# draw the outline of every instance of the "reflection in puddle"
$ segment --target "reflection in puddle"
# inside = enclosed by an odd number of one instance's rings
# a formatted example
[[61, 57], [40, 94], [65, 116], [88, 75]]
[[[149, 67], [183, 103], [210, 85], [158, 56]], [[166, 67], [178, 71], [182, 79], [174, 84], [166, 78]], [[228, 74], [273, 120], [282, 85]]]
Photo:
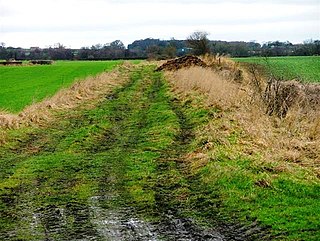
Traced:
[[165, 240], [188, 241], [200, 240], [209, 241], [221, 241], [225, 240], [220, 234], [213, 231], [209, 232], [204, 231], [196, 227], [191, 220], [178, 218], [173, 215], [165, 215], [162, 221], [155, 223], [146, 222], [134, 216], [134, 212], [128, 208], [115, 208], [112, 204], [116, 198], [112, 196], [94, 196], [89, 199], [87, 204], [75, 202], [69, 203], [62, 208], [54, 205], [49, 205], [39, 209], [32, 215], [31, 228], [32, 236], [40, 240], [96, 240], [119, 241], [156, 241]]
[[108, 202], [112, 200], [112, 197], [106, 196], [97, 196], [90, 198], [88, 205], [81, 204], [75, 202], [69, 203], [63, 208], [51, 205], [39, 209], [34, 213], [32, 215], [32, 220], [30, 224], [31, 232], [33, 237], [43, 237], [40, 239], [51, 240], [106, 240], [114, 241], [125, 240], [130, 241], [141, 240], [156, 241], [162, 239], [158, 239], [154, 228], [149, 224], [141, 220], [132, 217], [126, 209], [121, 209], [117, 210], [106, 208]]
[[100, 236], [107, 240], [113, 241], [124, 240], [132, 241], [137, 240], [155, 241], [159, 240], [155, 231], [155, 229], [152, 225], [145, 222], [136, 218], [131, 217], [130, 213], [125, 209], [114, 210], [104, 209], [101, 204], [103, 204], [106, 200], [110, 200], [110, 197], [100, 196], [102, 197], [95, 197], [91, 198], [91, 203], [90, 207], [92, 211], [92, 221], [94, 225], [95, 225]]

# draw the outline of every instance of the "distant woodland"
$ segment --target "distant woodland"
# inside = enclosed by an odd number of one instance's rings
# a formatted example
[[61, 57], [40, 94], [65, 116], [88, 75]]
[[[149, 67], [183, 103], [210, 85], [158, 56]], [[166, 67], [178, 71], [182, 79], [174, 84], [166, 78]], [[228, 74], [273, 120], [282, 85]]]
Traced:
[[[79, 49], [74, 49], [68, 48], [59, 43], [47, 48], [32, 47], [28, 49], [10, 47], [3, 43], [0, 44], [0, 59], [5, 60], [13, 59], [18, 60], [102, 60], [125, 59], [166, 59], [189, 54], [203, 54], [203, 52], [196, 51], [197, 46], [192, 45], [190, 39], [182, 40], [170, 39], [172, 40], [164, 40], [148, 38], [141, 40], [137, 40], [130, 44], [126, 47], [121, 40], [117, 40], [107, 44], [97, 44], [90, 47], [83, 47]], [[246, 42], [236, 41], [232, 42], [222, 41], [213, 41], [205, 38], [205, 52], [236, 57], [267, 56], [303, 56], [320, 55], [320, 40], [308, 40], [301, 44], [293, 44], [289, 42], [285, 42], [275, 41], [262, 44], [255, 42]], [[194, 40], [195, 45], [200, 44], [200, 40]]]

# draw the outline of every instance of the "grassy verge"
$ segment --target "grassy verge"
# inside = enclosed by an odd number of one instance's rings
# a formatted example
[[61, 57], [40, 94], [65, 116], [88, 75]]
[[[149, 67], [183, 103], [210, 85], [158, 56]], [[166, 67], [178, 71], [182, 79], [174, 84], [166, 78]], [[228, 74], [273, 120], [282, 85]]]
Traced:
[[[176, 89], [182, 101], [189, 104], [185, 106], [184, 112], [187, 119], [195, 121], [201, 118], [193, 116], [202, 109], [204, 123], [198, 122], [195, 126], [195, 135], [192, 152], [187, 155], [185, 161], [190, 173], [190, 195], [186, 206], [190, 208], [190, 213], [195, 212], [195, 219], [200, 217], [211, 222], [218, 220], [229, 223], [238, 223], [247, 224], [248, 232], [244, 226], [240, 228], [245, 233], [251, 233], [253, 224], [258, 224], [262, 229], [258, 232], [263, 233], [263, 228], [270, 229], [270, 237], [266, 240], [319, 240], [320, 236], [319, 215], [320, 208], [319, 201], [320, 181], [314, 168], [317, 164], [317, 160], [312, 160], [310, 165], [300, 165], [298, 161], [282, 158], [280, 159], [268, 154], [268, 160], [264, 159], [267, 146], [262, 149], [257, 148], [257, 144], [243, 128], [239, 115], [234, 115], [239, 109], [239, 105], [227, 106], [219, 94], [220, 89], [218, 80], [211, 78], [212, 84], [211, 91], [199, 92], [205, 88], [202, 80], [197, 85], [196, 78], [201, 79], [188, 72], [180, 81], [178, 73], [172, 77], [171, 84]], [[229, 87], [227, 81], [223, 87], [225, 96], [228, 96]], [[256, 240], [264, 240], [257, 235]], [[207, 75], [199, 73], [198, 76]], [[215, 101], [219, 96], [219, 100]]]
[[274, 57], [264, 58], [260, 57], [250, 58], [237, 58], [235, 59], [237, 62], [244, 63], [258, 64], [264, 66], [264, 67], [268, 73], [285, 80], [298, 79], [302, 80], [304, 82], [320, 82], [320, 56], [309, 56], [307, 57]]
[[196, 171], [195, 175], [200, 177], [197, 190], [201, 190], [199, 196], [195, 196], [196, 200], [203, 199], [203, 209], [208, 211], [199, 213], [206, 217], [217, 218], [215, 206], [218, 205], [219, 214], [220, 218], [233, 217], [234, 220], [230, 219], [227, 221], [251, 224], [255, 221], [262, 226], [270, 228], [274, 238], [271, 240], [318, 240], [320, 235], [319, 230], [319, 196], [320, 183], [309, 183], [303, 180], [305, 175], [309, 175], [303, 170], [300, 170], [300, 181], [288, 173], [282, 173], [275, 167], [261, 166], [257, 167], [254, 160], [251, 160], [245, 157], [231, 157], [226, 154], [228, 150], [221, 148], [221, 156], [217, 156], [209, 159], [209, 163], [204, 167]]
[[0, 67], [0, 109], [4, 109], [13, 112], [19, 112], [26, 106], [39, 101], [54, 94], [61, 88], [70, 86], [75, 80], [95, 75], [104, 71], [108, 71], [112, 69], [122, 61], [57, 61], [53, 65], [43, 66], [4, 66]]

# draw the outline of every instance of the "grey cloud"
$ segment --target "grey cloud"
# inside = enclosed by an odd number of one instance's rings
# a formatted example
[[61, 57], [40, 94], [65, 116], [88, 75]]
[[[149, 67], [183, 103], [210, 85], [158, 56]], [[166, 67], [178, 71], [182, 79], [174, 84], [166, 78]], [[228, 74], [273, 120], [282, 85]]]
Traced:
[[[248, 0], [232, 0], [228, 1], [214, 0], [197, 0], [199, 1], [193, 0], [105, 0], [106, 2], [121, 3], [125, 4], [130, 3], [160, 3], [177, 4], [175, 3], [182, 4], [191, 4], [189, 3], [196, 4], [211, 4], [232, 3], [243, 3], [250, 4], [261, 3], [266, 4], [270, 3], [281, 4], [298, 4], [305, 5], [307, 4], [320, 5], [320, 4], [319, 0], [254, 0], [256, 1]], [[99, 1], [105, 1], [103, 0], [96, 0]]]
[[78, 1], [91, 2], [98, 2], [126, 4], [139, 3], [156, 3], [177, 4], [211, 4], [232, 3], [241, 3], [250, 4], [261, 3], [266, 4], [270, 3], [281, 4], [292, 4], [311, 5], [309, 4], [316, 5], [320, 5], [320, 4], [319, 0], [231, 0], [227, 1], [217, 0], [80, 0]]
[[289, 22], [293, 23], [297, 22], [302, 23], [306, 22], [307, 23], [312, 22], [317, 23], [319, 19], [317, 15], [313, 14], [314, 15], [302, 16], [279, 17], [275, 18], [273, 17], [267, 18], [252, 19], [248, 18], [237, 19], [201, 18], [190, 18], [180, 19], [182, 18], [175, 19], [169, 18], [165, 19], [148, 19], [148, 21], [141, 19], [133, 20], [129, 23], [113, 23], [111, 24], [107, 22], [103, 23], [80, 24], [78, 25], [74, 24], [66, 25], [32, 26], [33, 25], [23, 26], [3, 26], [1, 30], [2, 33], [22, 32], [73, 32], [110, 31], [114, 31], [122, 29], [130, 29], [143, 26], [146, 27], [155, 26], [153, 27], [162, 26], [178, 26], [176, 27], [191, 26], [205, 25], [216, 26], [224, 26], [227, 28], [230, 26], [245, 26], [267, 24], [274, 24], [284, 22]]
[[[195, 29], [199, 26], [208, 26], [208, 31], [214, 32], [215, 29], [221, 29], [221, 36], [230, 34], [230, 38], [237, 39], [242, 39], [239, 34], [227, 30], [235, 27], [241, 29], [250, 28], [252, 37], [264, 33], [266, 40], [270, 40], [268, 36], [276, 35], [271, 31], [268, 32], [264, 29], [260, 27], [264, 24], [270, 24], [276, 28], [278, 23], [284, 23], [289, 27], [299, 23], [305, 26], [319, 26], [320, 22], [319, 20], [320, 0], [307, 0], [303, 1], [293, 0], [263, 0], [259, 1], [239, 0], [228, 1], [214, 0], [99, 0], [71, 0], [72, 3], [77, 4], [82, 7], [75, 10], [69, 15], [68, 9], [60, 12], [61, 21], [54, 21], [54, 18], [50, 18], [45, 24], [22, 21], [20, 15], [15, 13], [13, 4], [10, 4], [10, 0], [0, 0], [0, 34], [4, 36], [10, 36], [15, 34], [21, 36], [31, 34], [42, 36], [53, 34], [57, 36], [61, 36], [61, 42], [70, 39], [75, 42], [71, 36], [80, 36], [76, 38], [88, 38], [84, 35], [93, 36], [89, 37], [95, 40], [99, 35], [108, 34], [120, 39], [117, 35], [124, 36], [122, 40], [138, 38], [143, 37], [143, 31], [145, 31], [145, 35], [154, 30], [155, 34], [149, 37], [161, 38], [168, 35], [167, 28], [173, 29], [174, 33], [183, 36], [188, 34], [189, 29]], [[271, 13], [260, 16], [256, 14], [250, 16], [247, 11], [244, 15], [233, 16], [226, 8], [220, 18], [214, 16], [215, 4], [238, 3], [240, 7], [247, 8], [252, 4], [272, 4], [272, 8], [280, 10], [275, 14]], [[134, 13], [139, 12], [139, 16], [132, 15], [132, 19], [126, 18], [122, 21], [115, 20], [108, 17], [106, 9], [108, 6], [115, 5], [117, 10], [122, 9], [129, 9], [128, 4], [130, 4], [130, 8], [134, 8], [135, 2], [139, 9], [130, 10], [124, 13]], [[176, 4], [181, 5], [193, 4], [201, 6], [195, 8], [191, 7], [186, 9], [199, 12], [203, 9], [212, 9], [212, 14], [189, 14], [186, 16], [177, 9], [170, 7]], [[304, 35], [306, 39], [316, 34], [314, 28], [308, 28], [312, 30], [304, 29], [299, 29]], [[153, 2], [155, 7], [157, 3], [163, 3], [163, 7], [172, 10], [167, 12], [162, 10], [159, 12], [157, 8], [153, 8]], [[289, 30], [283, 29], [283, 35], [287, 34], [291, 39], [297, 31]], [[86, 12], [93, 13], [97, 10], [101, 13], [106, 12], [106, 14], [100, 14], [96, 19], [93, 14], [87, 16]], [[47, 2], [63, 4], [66, 0], [49, 0]], [[308, 6], [298, 13], [289, 9], [300, 9], [300, 6]], [[152, 5], [143, 9], [144, 2]], [[281, 13], [287, 10], [286, 5], [289, 5], [287, 15]], [[3, 17], [9, 21], [1, 21]], [[92, 43], [100, 41], [92, 40]], [[255, 5], [252, 9], [257, 9]], [[92, 21], [88, 21], [89, 16]], [[246, 33], [242, 38], [246, 38]], [[157, 11], [149, 12], [154, 9]], [[290, 7], [300, 5], [297, 7]]]

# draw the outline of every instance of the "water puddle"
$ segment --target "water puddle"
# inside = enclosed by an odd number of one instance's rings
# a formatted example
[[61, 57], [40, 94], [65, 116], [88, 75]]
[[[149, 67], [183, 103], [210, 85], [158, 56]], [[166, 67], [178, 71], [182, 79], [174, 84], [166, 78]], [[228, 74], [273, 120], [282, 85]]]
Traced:
[[159, 224], [159, 232], [163, 234], [167, 238], [166, 240], [192, 241], [222, 241], [226, 239], [221, 234], [214, 230], [205, 230], [196, 226], [190, 219], [183, 218], [179, 218], [172, 215], [166, 215], [165, 219]]
[[124, 208], [116, 209], [107, 209], [103, 207], [111, 198], [107, 196], [98, 196], [90, 198], [90, 208], [92, 212], [92, 222], [95, 226], [100, 236], [104, 238], [104, 240], [112, 241], [125, 240], [132, 241], [136, 240], [147, 241], [151, 241], [164, 240], [159, 238], [154, 226], [137, 218], [132, 216], [129, 210]]
[[206, 231], [196, 227], [191, 220], [178, 218], [173, 215], [166, 215], [162, 217], [161, 221], [153, 223], [147, 222], [140, 219], [134, 215], [134, 211], [129, 208], [111, 209], [107, 209], [103, 208], [103, 204], [108, 197], [93, 197], [91, 199], [92, 221], [96, 228], [100, 236], [104, 238], [104, 240], [116, 241], [120, 240], [131, 241], [151, 241], [166, 240], [189, 241], [203, 240], [204, 241], [220, 241], [224, 240], [222, 235], [214, 231]]
[[99, 236], [94, 226], [91, 222], [91, 214], [90, 210], [86, 205], [74, 202], [75, 203], [68, 203], [65, 207], [61, 208], [54, 205], [50, 205], [43, 208], [39, 209], [32, 215], [31, 230], [32, 236], [37, 237], [43, 237], [47, 240], [98, 240]]
[[113, 208], [111, 204], [113, 200], [113, 196], [95, 196], [90, 198], [87, 205], [74, 202], [66, 205], [62, 208], [54, 205], [50, 205], [40, 209], [33, 213], [30, 225], [32, 236], [36, 238], [41, 237], [39, 240], [83, 240], [130, 241], [159, 241], [163, 240], [190, 241], [204, 240], [205, 241], [224, 241], [223, 236], [212, 230], [204, 230], [194, 225], [192, 221], [188, 219], [178, 218], [172, 214], [164, 215], [160, 221], [151, 223], [140, 219], [135, 215], [133, 210], [129, 208]]

